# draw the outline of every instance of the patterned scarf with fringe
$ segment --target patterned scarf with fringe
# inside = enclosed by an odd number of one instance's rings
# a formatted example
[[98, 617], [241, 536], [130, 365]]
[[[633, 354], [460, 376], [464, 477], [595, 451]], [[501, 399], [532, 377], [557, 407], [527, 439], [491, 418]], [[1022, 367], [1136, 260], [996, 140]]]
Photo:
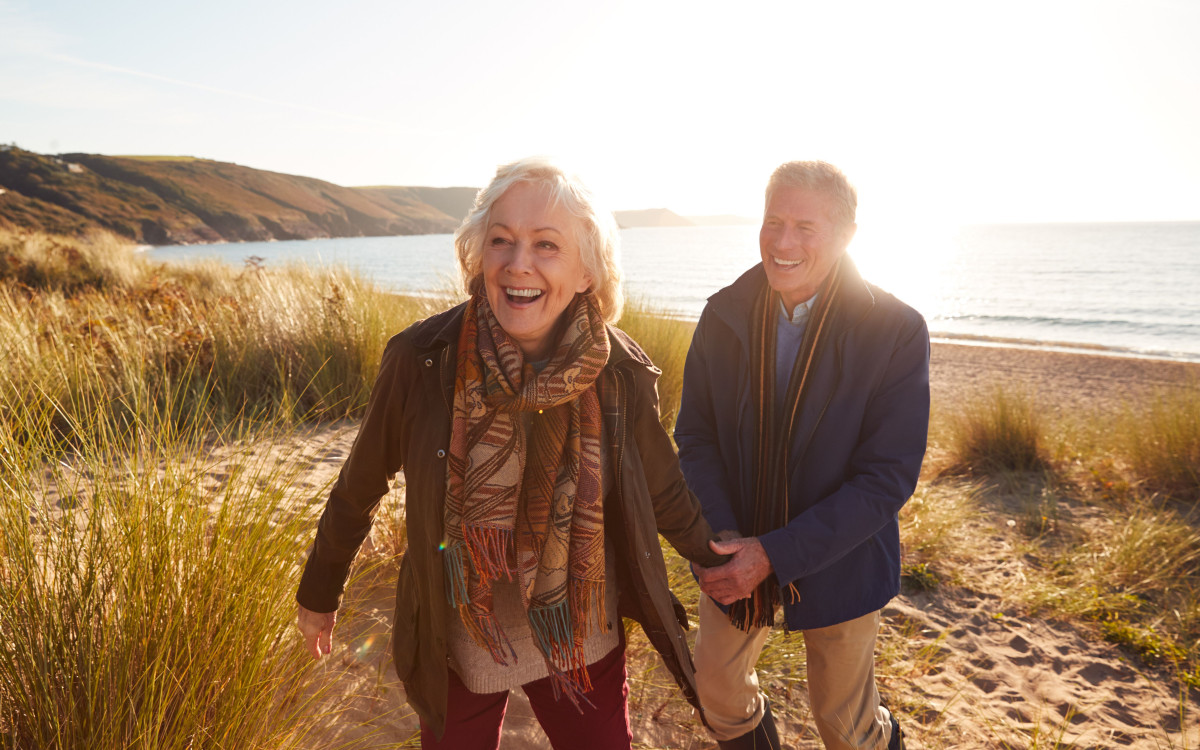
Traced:
[[520, 349], [500, 326], [486, 298], [477, 294], [468, 302], [458, 343], [444, 519], [447, 596], [478, 645], [488, 650], [498, 664], [507, 665], [516, 655], [493, 611], [492, 582], [502, 579], [517, 581], [533, 635], [547, 663], [556, 695], [565, 694], [575, 703], [592, 689], [584, 661], [583, 642], [597, 626], [607, 630], [606, 618], [597, 615], [603, 605], [605, 569], [601, 477], [601, 408], [595, 384], [609, 357], [610, 345], [603, 318], [590, 295], [578, 295], [564, 313], [569, 323], [546, 367], [536, 373]]
[[[776, 403], [776, 342], [779, 311], [779, 296], [765, 280], [752, 308], [750, 360], [755, 420], [755, 493], [753, 535], [758, 536], [786, 525], [789, 520], [788, 474], [789, 464], [788, 458], [800, 412], [810, 390], [812, 374], [829, 338], [829, 323], [839, 304], [844, 273], [849, 264], [840, 259], [819, 288], [816, 301], [809, 316], [783, 403]], [[772, 626], [780, 599], [780, 585], [773, 573], [757, 586], [750, 597], [736, 601], [730, 608], [729, 617], [734, 626], [747, 631], [757, 627]], [[792, 594], [798, 598], [795, 588], [789, 585]]]

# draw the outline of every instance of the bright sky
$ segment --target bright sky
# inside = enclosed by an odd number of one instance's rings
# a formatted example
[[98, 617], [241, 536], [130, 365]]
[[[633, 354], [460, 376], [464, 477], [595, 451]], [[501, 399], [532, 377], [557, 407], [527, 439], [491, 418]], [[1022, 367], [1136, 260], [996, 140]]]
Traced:
[[860, 222], [911, 233], [933, 225], [963, 221], [1200, 220], [1200, 3], [1193, 0], [1075, 0], [812, 2], [487, 0], [448, 2], [401, 0], [209, 0], [203, 4], [140, 0], [0, 0], [0, 141], [36, 151], [191, 155], [355, 185], [484, 185], [499, 163], [530, 154], [553, 155], [571, 166], [615, 209], [667, 207], [681, 214], [760, 214], [765, 179], [779, 162], [820, 157], [841, 166], [860, 187]]

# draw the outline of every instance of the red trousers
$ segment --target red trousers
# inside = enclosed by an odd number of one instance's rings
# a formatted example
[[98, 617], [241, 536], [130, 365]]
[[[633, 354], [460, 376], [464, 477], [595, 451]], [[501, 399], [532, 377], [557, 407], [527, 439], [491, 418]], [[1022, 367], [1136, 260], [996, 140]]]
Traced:
[[[629, 725], [624, 642], [587, 668], [594, 689], [586, 695], [592, 706], [581, 701], [582, 713], [567, 697], [556, 701], [549, 677], [522, 685], [533, 711], [555, 750], [630, 750], [632, 737]], [[494, 750], [498, 749], [509, 692], [478, 694], [468, 691], [452, 668], [449, 672], [448, 712], [445, 733], [439, 743], [430, 727], [421, 721], [421, 747], [425, 750]]]

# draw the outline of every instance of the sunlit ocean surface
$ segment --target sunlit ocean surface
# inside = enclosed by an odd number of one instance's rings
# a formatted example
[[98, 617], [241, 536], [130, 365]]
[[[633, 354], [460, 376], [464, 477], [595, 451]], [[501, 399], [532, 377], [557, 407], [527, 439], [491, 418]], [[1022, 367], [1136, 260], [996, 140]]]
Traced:
[[[1097, 348], [1114, 352], [1200, 361], [1200, 222], [1184, 223], [981, 225], [940, 232], [861, 230], [850, 251], [865, 276], [923, 312], [935, 337], [986, 343], [1009, 343], [1016, 339], [1049, 346]], [[697, 319], [706, 298], [759, 260], [756, 225], [704, 227], [622, 229], [622, 256], [629, 296], [678, 317]], [[451, 235], [402, 236], [154, 248], [147, 255], [168, 262], [212, 257], [237, 266], [256, 255], [268, 266], [292, 262], [348, 265], [391, 291], [417, 293], [448, 289], [455, 282]]]

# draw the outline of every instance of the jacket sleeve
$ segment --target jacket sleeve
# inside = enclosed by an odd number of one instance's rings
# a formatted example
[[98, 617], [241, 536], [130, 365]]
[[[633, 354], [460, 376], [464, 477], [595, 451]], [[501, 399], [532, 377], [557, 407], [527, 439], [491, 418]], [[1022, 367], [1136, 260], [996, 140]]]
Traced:
[[[722, 324], [713, 321], [706, 307], [697, 325], [685, 362], [681, 403], [674, 434], [679, 450], [679, 460], [688, 485], [700, 501], [705, 516], [715, 531], [740, 530], [734, 509], [734, 484], [726, 474], [726, 463], [721, 456], [711, 378], [709, 356], [729, 356], [729, 352], [709, 352], [708, 345], [713, 326]], [[721, 398], [736, 398], [737, 394], [723, 393]]]
[[652, 504], [658, 532], [686, 559], [706, 567], [718, 565], [726, 561], [729, 557], [713, 552], [707, 543], [716, 537], [704, 516], [699, 503], [685, 482], [677, 456], [668, 436], [659, 419], [658, 395], [654, 380], [648, 373], [643, 377], [635, 377], [632, 399], [633, 430]]
[[867, 403], [857, 443], [853, 450], [845, 481], [840, 487], [791, 520], [785, 527], [761, 535], [761, 542], [781, 585], [814, 573], [830, 565], [880, 531], [887, 524], [894, 521], [898, 512], [915, 489], [926, 447], [929, 411], [929, 338], [924, 320], [914, 315], [915, 321], [901, 330], [881, 380]]
[[401, 421], [412, 378], [411, 351], [406, 357], [406, 348], [399, 337], [394, 337], [386, 348], [359, 432], [330, 495], [319, 522], [315, 540], [304, 570], [296, 597], [299, 604], [315, 612], [331, 612], [337, 610], [352, 561], [369, 531], [379, 502], [389, 489], [391, 481], [404, 464], [401, 436]]

